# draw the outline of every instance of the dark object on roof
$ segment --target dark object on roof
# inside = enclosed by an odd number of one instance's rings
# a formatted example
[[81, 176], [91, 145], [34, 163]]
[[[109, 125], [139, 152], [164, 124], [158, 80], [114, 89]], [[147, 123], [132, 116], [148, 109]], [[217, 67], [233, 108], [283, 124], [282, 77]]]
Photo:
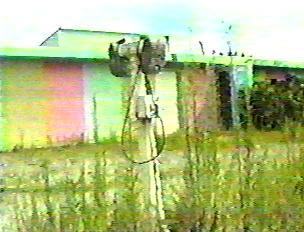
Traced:
[[168, 36], [164, 36], [164, 37], [166, 41], [167, 46], [169, 47], [170, 39], [170, 37]]
[[116, 43], [120, 45], [121, 44], [125, 43], [126, 39], [125, 41], [125, 38], [124, 38], [120, 40], [116, 42]]
[[203, 55], [205, 55], [203, 44], [200, 40], [199, 42], [201, 49]]

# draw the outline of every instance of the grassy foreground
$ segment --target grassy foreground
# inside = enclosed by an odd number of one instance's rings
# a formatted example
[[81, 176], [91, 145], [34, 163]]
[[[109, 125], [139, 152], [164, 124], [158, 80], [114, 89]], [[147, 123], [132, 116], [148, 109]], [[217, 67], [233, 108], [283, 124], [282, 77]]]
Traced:
[[[171, 231], [304, 231], [304, 155], [303, 132], [301, 128], [282, 132], [260, 132], [254, 131], [238, 133], [234, 132], [216, 132], [198, 136], [185, 137], [182, 132], [169, 136], [165, 150], [160, 158], [166, 222]], [[80, 144], [75, 146], [20, 151], [0, 154], [0, 163], [8, 164], [0, 170], [2, 192], [0, 194], [0, 231], [66, 231], [128, 231], [151, 232], [150, 223], [152, 219], [145, 202], [144, 189], [146, 185], [142, 172], [146, 166], [135, 166], [128, 163], [121, 154], [118, 141], [112, 139], [97, 145]]]

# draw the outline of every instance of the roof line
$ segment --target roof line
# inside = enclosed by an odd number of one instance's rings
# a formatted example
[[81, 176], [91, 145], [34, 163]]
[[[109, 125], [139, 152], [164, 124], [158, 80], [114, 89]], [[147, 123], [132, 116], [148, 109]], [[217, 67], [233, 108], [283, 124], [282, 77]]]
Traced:
[[[109, 60], [108, 54], [105, 52], [99, 51], [95, 49], [76, 49], [57, 47], [51, 47], [41, 46], [39, 47], [28, 48], [6, 47], [0, 47], [0, 61], [3, 58], [37, 58], [78, 59], [107, 60]], [[257, 59], [249, 57], [235, 57], [234, 60], [233, 65], [240, 65], [276, 67], [298, 69], [304, 69], [304, 62], [298, 61], [274, 60], [269, 60]], [[201, 63], [218, 64], [229, 65], [231, 57], [227, 56], [207, 56], [195, 54], [196, 55], [186, 54], [177, 54], [177, 62], [184, 63]], [[167, 61], [172, 63], [172, 59], [168, 57]]]
[[[84, 32], [101, 33], [108, 33], [122, 35], [133, 35], [138, 36], [145, 35], [149, 35], [151, 34], [142, 33], [141, 34], [137, 33], [122, 32], [108, 31], [99, 31], [95, 30], [81, 29], [65, 28], [59, 27], [59, 28], [44, 40], [39, 46], [41, 46], [53, 36], [60, 31], [67, 31]], [[166, 35], [157, 35], [160, 36], [170, 37], [172, 36]], [[150, 35], [153, 36], [157, 36], [152, 34]]]
[[40, 44], [39, 46], [41, 46], [48, 40], [53, 36], [59, 31], [61, 30], [61, 27], [58, 28], [58, 29], [49, 36], [41, 43]]
[[59, 28], [59, 30], [64, 31], [77, 31], [86, 32], [101, 33], [108, 33], [119, 34], [123, 34], [136, 35], [140, 36], [142, 34], [134, 33], [122, 32], [106, 31], [89, 30], [87, 29], [80, 29], [64, 28]]

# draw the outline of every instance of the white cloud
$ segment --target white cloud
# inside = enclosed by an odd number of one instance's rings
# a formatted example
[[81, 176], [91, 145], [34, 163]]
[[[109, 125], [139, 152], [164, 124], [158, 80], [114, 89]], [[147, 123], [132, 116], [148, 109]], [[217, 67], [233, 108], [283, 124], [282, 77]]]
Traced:
[[[230, 38], [239, 49], [253, 55], [275, 57], [283, 56], [289, 59], [304, 58], [303, 47], [302, 43], [304, 36], [302, 32], [304, 27], [303, 2], [298, 0], [281, 1], [271, 0], [257, 0], [253, 1], [235, 0], [226, 1], [220, 0], [207, 1], [201, 0], [188, 1], [184, 0], [132, 0], [124, 1], [120, 0], [102, 1], [98, 0], [72, 1], [54, 0], [46, 2], [35, 0], [20, 1], [16, 0], [2, 2], [0, 18], [0, 45], [29, 46], [37, 45], [60, 26], [70, 28], [133, 32], [145, 32], [167, 34], [181, 34], [188, 35], [192, 34], [193, 38], [202, 40], [208, 51], [216, 50], [220, 51], [226, 49], [226, 39], [224, 31], [229, 24], [233, 24], [233, 33]], [[188, 27], [193, 30], [190, 34]]]

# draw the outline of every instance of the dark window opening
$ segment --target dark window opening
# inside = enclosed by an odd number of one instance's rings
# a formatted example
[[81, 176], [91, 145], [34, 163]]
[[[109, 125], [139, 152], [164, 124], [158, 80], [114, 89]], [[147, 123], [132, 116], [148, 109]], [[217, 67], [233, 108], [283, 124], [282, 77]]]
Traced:
[[242, 128], [246, 130], [248, 126], [249, 119], [247, 106], [246, 99], [246, 93], [244, 89], [240, 89], [238, 94], [239, 110], [239, 116], [241, 129]]
[[275, 85], [277, 83], [277, 79], [271, 79], [271, 85]]
[[219, 101], [219, 109], [220, 121], [223, 127], [227, 130], [231, 128], [233, 124], [232, 115], [231, 95], [231, 91], [230, 78], [229, 73], [224, 71], [222, 71], [218, 73], [217, 86]]

